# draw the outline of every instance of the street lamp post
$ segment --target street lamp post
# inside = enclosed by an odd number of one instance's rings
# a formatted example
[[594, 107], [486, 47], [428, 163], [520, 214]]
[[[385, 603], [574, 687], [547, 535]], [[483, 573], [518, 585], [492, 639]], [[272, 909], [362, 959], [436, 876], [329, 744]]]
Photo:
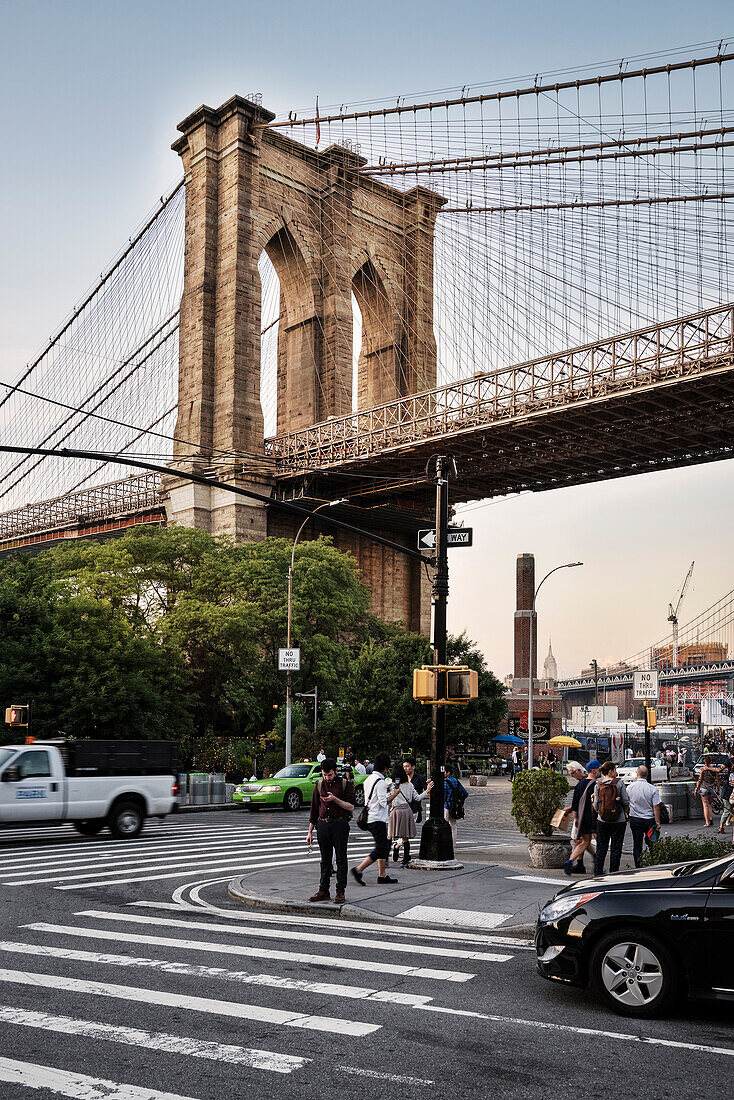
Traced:
[[[346, 503], [346, 497], [326, 502], [316, 507], [308, 517], [302, 523], [294, 539], [288, 575], [287, 635], [287, 648], [291, 650], [292, 610], [292, 585], [294, 568], [295, 552], [299, 538], [312, 516], [323, 509]], [[286, 674], [286, 729], [285, 762], [286, 766], [291, 765], [292, 747], [292, 674], [289, 669]]]
[[314, 685], [313, 691], [309, 692], [295, 692], [295, 698], [308, 698], [314, 700], [314, 711], [313, 732], [316, 734], [318, 718], [318, 686]]
[[528, 769], [533, 768], [533, 722], [534, 700], [533, 653], [535, 605], [537, 596], [544, 582], [554, 573], [562, 569], [582, 566], [583, 562], [572, 562], [555, 567], [544, 576], [536, 588], [533, 596], [530, 619], [529, 651], [528, 704]]

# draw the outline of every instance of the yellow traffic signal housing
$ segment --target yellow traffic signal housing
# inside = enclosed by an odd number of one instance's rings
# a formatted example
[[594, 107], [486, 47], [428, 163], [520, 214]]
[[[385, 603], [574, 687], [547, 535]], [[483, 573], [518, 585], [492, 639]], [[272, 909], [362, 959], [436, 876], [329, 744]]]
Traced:
[[446, 702], [461, 703], [467, 703], [478, 697], [478, 672], [471, 669], [462, 668], [455, 670], [447, 670], [446, 675]]
[[655, 709], [651, 708], [647, 708], [647, 728], [652, 729], [656, 728], [657, 724], [657, 718]]
[[28, 726], [28, 705], [16, 705], [5, 709], [5, 723], [11, 726], [24, 727]]
[[436, 697], [436, 676], [435, 672], [429, 669], [422, 668], [413, 670], [413, 698], [423, 703], [434, 702]]

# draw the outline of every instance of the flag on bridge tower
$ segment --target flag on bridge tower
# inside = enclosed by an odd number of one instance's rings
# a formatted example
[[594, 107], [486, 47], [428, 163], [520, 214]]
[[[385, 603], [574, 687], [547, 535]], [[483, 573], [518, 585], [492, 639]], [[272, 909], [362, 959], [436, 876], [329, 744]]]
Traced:
[[316, 108], [315, 112], [316, 120], [316, 148], [318, 148], [320, 141], [320, 131], [319, 110], [318, 95], [316, 98]]

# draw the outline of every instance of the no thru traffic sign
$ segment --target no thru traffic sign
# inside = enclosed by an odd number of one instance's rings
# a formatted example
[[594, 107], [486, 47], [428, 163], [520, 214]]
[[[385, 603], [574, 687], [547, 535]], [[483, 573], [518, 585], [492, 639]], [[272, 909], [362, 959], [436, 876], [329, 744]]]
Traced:
[[[473, 540], [473, 528], [454, 527], [448, 529], [447, 538], [447, 547], [464, 546], [472, 546]], [[433, 549], [436, 545], [436, 529], [424, 529], [418, 531], [418, 549]]]
[[279, 671], [300, 671], [300, 648], [280, 648], [278, 651], [278, 665]]
[[636, 701], [656, 701], [659, 695], [658, 678], [658, 670], [643, 670], [634, 672], [633, 677], [633, 699]]

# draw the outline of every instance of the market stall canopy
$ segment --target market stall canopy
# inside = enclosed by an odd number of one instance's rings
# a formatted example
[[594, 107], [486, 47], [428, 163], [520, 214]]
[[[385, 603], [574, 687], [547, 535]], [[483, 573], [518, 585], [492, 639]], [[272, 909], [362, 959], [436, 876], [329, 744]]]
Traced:
[[581, 748], [582, 744], [580, 741], [570, 736], [564, 735], [559, 735], [549, 740], [547, 744], [552, 746]]

